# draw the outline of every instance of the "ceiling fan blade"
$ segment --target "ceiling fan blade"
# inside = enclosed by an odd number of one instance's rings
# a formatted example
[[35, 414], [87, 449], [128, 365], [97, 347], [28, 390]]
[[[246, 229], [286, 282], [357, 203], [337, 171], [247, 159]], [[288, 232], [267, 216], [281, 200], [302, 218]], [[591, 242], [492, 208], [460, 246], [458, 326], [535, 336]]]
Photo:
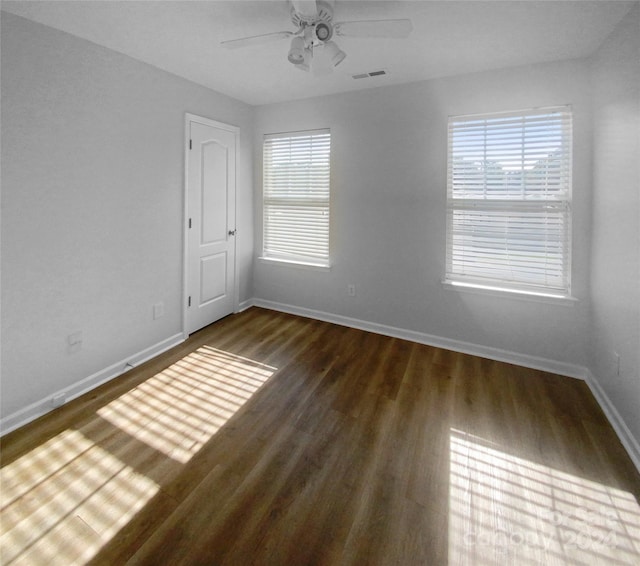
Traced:
[[338, 36], [342, 36], [368, 38], [403, 38], [408, 37], [412, 30], [412, 22], [408, 19], [398, 19], [394, 20], [377, 20], [361, 21], [337, 22], [334, 27], [334, 31]]
[[290, 0], [293, 8], [298, 15], [304, 18], [316, 18], [318, 11], [316, 3], [316, 0]]
[[223, 41], [219, 44], [223, 47], [231, 49], [240, 48], [254, 45], [258, 45], [277, 40], [289, 38], [297, 34], [287, 31], [281, 31], [283, 32], [278, 32], [247, 37], [238, 39]]

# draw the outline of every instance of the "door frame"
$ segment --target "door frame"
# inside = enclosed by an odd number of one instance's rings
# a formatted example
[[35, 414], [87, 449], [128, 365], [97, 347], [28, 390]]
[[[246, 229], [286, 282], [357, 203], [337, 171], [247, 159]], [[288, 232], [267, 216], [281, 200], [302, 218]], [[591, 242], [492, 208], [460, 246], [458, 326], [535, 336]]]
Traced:
[[188, 223], [189, 219], [188, 194], [189, 183], [188, 172], [188, 163], [190, 147], [190, 122], [195, 122], [234, 133], [236, 171], [235, 182], [233, 189], [236, 194], [235, 203], [232, 213], [236, 235], [233, 239], [234, 259], [233, 272], [234, 276], [233, 297], [233, 313], [239, 312], [239, 276], [237, 252], [238, 252], [237, 239], [237, 181], [239, 138], [240, 130], [238, 126], [228, 124], [190, 113], [185, 112], [184, 145], [184, 158], [183, 162], [184, 172], [183, 211], [183, 225], [182, 229], [183, 243], [183, 257], [182, 330], [185, 341], [189, 336], [187, 324], [188, 316], [188, 261], [189, 257], [188, 248]]

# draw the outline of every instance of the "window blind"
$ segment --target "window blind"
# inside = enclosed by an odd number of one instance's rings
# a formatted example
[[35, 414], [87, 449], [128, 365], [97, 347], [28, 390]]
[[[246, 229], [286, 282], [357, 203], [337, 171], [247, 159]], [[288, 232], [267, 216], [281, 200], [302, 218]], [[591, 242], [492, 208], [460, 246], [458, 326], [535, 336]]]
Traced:
[[570, 295], [571, 217], [572, 117], [570, 107], [556, 107], [511, 113], [455, 117], [449, 118], [448, 135], [446, 281], [525, 292], [566, 296]]
[[330, 131], [326, 129], [313, 131], [265, 135], [263, 147], [263, 257], [281, 260], [325, 266], [329, 266], [330, 163]]

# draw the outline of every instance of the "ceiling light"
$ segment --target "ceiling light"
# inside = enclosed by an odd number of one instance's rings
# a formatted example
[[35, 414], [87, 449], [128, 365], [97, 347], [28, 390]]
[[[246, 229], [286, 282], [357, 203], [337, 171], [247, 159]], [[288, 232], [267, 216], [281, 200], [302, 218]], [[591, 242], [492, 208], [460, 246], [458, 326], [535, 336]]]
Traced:
[[300, 64], [295, 64], [295, 67], [300, 70], [309, 72], [313, 55], [312, 54], [312, 50], [309, 48], [305, 48], [303, 54], [303, 62], [299, 63]]
[[314, 47], [313, 51], [313, 57], [311, 67], [311, 71], [314, 76], [325, 76], [331, 74], [333, 68], [333, 64], [330, 59], [329, 54], [326, 48], [326, 44]]
[[315, 25], [315, 34], [318, 39], [323, 42], [327, 41], [331, 38], [332, 34], [332, 29], [328, 23], [322, 22]]
[[288, 59], [292, 64], [296, 65], [304, 63], [305, 55], [304, 57], [305, 45], [303, 38], [299, 37], [294, 37], [291, 42], [291, 46], [288, 55]]
[[334, 67], [341, 63], [345, 59], [346, 55], [333, 41], [329, 41], [324, 44], [324, 51], [326, 55], [331, 62]]

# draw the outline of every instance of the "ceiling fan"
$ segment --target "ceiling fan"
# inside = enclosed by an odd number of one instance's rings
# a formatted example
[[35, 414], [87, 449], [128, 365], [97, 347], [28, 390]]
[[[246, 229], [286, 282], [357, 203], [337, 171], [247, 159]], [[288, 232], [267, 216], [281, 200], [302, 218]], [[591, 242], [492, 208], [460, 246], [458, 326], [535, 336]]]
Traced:
[[335, 36], [367, 38], [405, 38], [412, 32], [412, 25], [410, 19], [367, 20], [361, 21], [333, 22], [333, 10], [334, 0], [288, 0], [291, 6], [290, 11], [291, 21], [297, 28], [296, 32], [284, 31], [224, 41], [220, 45], [232, 49], [261, 44], [277, 40], [291, 38], [288, 60], [297, 68], [304, 71], [311, 71], [315, 74], [326, 74], [343, 61], [346, 55], [331, 38]]

